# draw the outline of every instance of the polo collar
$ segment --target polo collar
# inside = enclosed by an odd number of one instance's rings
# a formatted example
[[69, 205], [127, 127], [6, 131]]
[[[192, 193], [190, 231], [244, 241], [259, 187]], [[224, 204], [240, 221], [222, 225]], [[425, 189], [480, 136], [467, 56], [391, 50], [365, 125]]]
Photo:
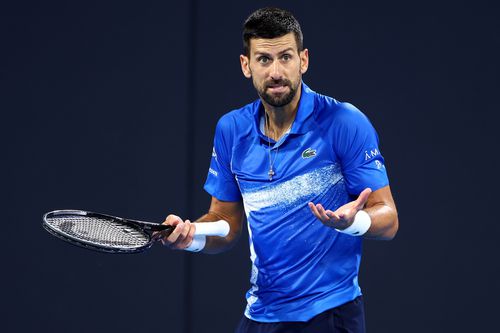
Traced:
[[303, 134], [309, 131], [311, 122], [307, 122], [308, 118], [312, 115], [315, 105], [314, 101], [316, 101], [314, 97], [316, 93], [312, 90], [303, 82], [302, 83], [301, 98], [300, 98], [298, 110], [290, 133]]

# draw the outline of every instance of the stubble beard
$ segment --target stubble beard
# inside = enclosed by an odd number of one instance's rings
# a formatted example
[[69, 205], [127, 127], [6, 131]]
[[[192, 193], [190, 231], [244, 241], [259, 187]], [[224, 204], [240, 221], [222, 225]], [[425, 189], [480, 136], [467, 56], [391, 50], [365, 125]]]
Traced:
[[[294, 98], [296, 94], [301, 80], [298, 80], [298, 83], [294, 85], [290, 80], [285, 79], [281, 79], [266, 83], [262, 89], [259, 89], [254, 82], [254, 85], [257, 91], [259, 96], [268, 104], [274, 107], [282, 107], [289, 104]], [[285, 94], [274, 95], [267, 93], [269, 87], [276, 84], [280, 84], [289, 87], [289, 92]]]

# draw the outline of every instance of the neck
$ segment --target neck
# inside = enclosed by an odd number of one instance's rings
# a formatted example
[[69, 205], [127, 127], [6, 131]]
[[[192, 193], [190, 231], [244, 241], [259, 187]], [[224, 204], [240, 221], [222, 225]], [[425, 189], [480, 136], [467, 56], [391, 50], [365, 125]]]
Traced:
[[284, 106], [280, 107], [275, 107], [268, 104], [262, 101], [264, 107], [267, 124], [267, 135], [275, 140], [279, 140], [279, 139], [291, 126], [294, 120], [296, 115], [301, 94], [301, 87], [299, 84], [299, 88], [293, 99], [290, 103]]

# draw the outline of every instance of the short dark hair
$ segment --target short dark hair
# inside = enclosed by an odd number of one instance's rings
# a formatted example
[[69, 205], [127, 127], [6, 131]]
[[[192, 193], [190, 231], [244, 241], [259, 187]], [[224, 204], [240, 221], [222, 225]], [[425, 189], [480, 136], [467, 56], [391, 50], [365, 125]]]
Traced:
[[266, 7], [254, 11], [246, 20], [243, 27], [243, 51], [246, 56], [249, 56], [250, 50], [250, 40], [253, 38], [264, 38], [268, 39], [280, 37], [292, 32], [294, 33], [299, 52], [303, 50], [303, 36], [299, 22], [295, 18], [291, 13], [283, 9], [271, 7]]

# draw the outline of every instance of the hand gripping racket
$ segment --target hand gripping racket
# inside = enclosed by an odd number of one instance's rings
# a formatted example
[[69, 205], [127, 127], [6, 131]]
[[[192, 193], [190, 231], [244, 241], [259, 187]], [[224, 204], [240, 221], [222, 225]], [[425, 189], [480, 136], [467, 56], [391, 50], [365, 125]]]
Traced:
[[[150, 248], [156, 240], [152, 234], [156, 231], [162, 231], [162, 236], [167, 236], [176, 228], [168, 225], [121, 218], [109, 215], [79, 210], [56, 210], [44, 214], [43, 219], [43, 227], [53, 235], [69, 243], [85, 248], [101, 252], [114, 253], [138, 253]], [[195, 236], [218, 236], [225, 237], [229, 232], [229, 224], [225, 221], [221, 220], [216, 222], [193, 223], [196, 225]]]

